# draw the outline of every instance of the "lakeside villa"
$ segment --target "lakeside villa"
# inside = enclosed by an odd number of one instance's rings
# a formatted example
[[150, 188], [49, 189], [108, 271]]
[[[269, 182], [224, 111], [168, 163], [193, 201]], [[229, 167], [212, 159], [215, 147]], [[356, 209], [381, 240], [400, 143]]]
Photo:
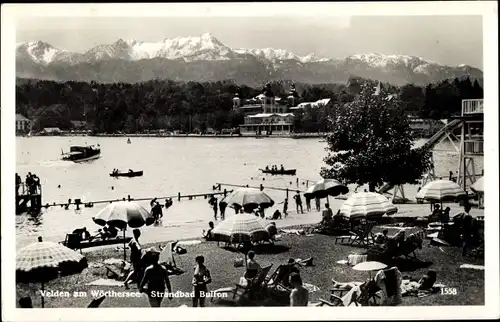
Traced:
[[318, 108], [326, 106], [330, 103], [331, 99], [321, 99], [315, 102], [300, 102], [301, 98], [298, 94], [294, 85], [292, 85], [289, 94], [285, 99], [275, 96], [269, 84], [267, 84], [262, 94], [250, 99], [241, 99], [237, 93], [233, 99], [233, 109], [237, 109], [243, 112], [244, 116], [244, 124], [240, 125], [240, 133], [243, 135], [255, 134], [260, 135], [264, 133], [267, 135], [276, 134], [289, 134], [293, 132], [293, 125], [294, 113], [299, 110], [306, 108]]
[[30, 132], [32, 124], [32, 121], [23, 115], [21, 114], [16, 114], [16, 134], [25, 134]]

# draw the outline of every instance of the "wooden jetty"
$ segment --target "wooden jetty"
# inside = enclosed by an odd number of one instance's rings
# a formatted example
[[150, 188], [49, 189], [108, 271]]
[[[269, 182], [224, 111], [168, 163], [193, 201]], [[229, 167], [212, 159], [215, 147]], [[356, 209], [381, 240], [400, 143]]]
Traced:
[[41, 185], [28, 187], [25, 183], [21, 183], [16, 186], [16, 214], [27, 212], [39, 212], [42, 206], [42, 190]]

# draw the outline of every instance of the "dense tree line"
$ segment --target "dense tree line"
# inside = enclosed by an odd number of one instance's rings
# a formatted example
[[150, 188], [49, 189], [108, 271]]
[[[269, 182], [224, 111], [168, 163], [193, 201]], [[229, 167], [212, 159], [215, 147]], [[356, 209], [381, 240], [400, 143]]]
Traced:
[[[122, 83], [106, 84], [91, 82], [59, 82], [39, 80], [18, 80], [16, 87], [16, 112], [26, 116], [34, 121], [34, 130], [39, 130], [45, 127], [58, 127], [64, 130], [72, 129], [72, 121], [85, 121], [94, 132], [103, 133], [115, 133], [119, 132], [132, 133], [158, 129], [203, 132], [210, 127], [216, 130], [236, 127], [243, 122], [244, 117], [242, 113], [232, 109], [232, 99], [237, 92], [241, 98], [252, 98], [261, 93], [263, 89], [236, 85], [235, 81], [199, 82], [177, 82], [169, 80], [155, 80], [133, 84]], [[412, 85], [406, 85], [400, 88], [383, 84], [386, 89], [399, 90], [401, 107], [405, 112], [422, 118], [445, 118], [460, 112], [462, 98], [482, 98], [482, 89], [478, 82], [465, 78], [433, 84], [423, 87]], [[302, 101], [312, 102], [329, 97], [333, 103], [326, 107], [317, 109], [309, 108], [302, 110], [295, 115], [294, 124], [296, 132], [314, 132], [327, 130], [327, 116], [331, 114], [340, 106], [352, 101], [359, 92], [364, 81], [357, 78], [345, 84], [321, 84], [315, 85], [295, 84]], [[272, 92], [278, 97], [287, 98], [292, 81], [277, 81], [271, 83]]]

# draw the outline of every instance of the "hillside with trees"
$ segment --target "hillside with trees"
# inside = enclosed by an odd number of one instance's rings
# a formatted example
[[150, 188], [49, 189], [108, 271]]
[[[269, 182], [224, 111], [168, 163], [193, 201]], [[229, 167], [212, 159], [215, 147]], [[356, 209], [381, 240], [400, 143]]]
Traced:
[[[92, 82], [60, 82], [41, 80], [17, 79], [16, 86], [16, 113], [20, 113], [34, 121], [33, 127], [35, 131], [47, 127], [58, 127], [64, 131], [72, 128], [72, 121], [85, 121], [94, 133], [133, 133], [163, 129], [169, 131], [203, 131], [210, 127], [216, 130], [236, 127], [243, 122], [243, 116], [240, 112], [232, 110], [232, 99], [237, 92], [241, 98], [253, 98], [262, 92], [262, 87], [258, 88], [238, 85], [233, 81], [199, 82], [177, 82], [169, 80], [154, 80], [135, 84], [119, 83], [108, 84]], [[461, 112], [461, 99], [483, 98], [483, 90], [477, 81], [472, 82], [469, 78], [451, 80], [425, 86], [407, 85], [400, 87], [382, 83], [383, 88], [390, 89], [399, 93], [400, 107], [405, 114], [421, 118], [446, 118]], [[332, 103], [325, 107], [315, 109], [307, 108], [296, 113], [294, 121], [295, 132], [310, 132], [327, 131], [327, 116], [341, 106], [352, 101], [359, 92], [366, 80], [352, 77], [347, 84], [318, 84], [312, 85], [297, 83], [296, 87], [302, 101], [311, 102], [330, 97]], [[279, 97], [286, 97], [293, 81], [275, 81], [270, 83], [274, 94]]]

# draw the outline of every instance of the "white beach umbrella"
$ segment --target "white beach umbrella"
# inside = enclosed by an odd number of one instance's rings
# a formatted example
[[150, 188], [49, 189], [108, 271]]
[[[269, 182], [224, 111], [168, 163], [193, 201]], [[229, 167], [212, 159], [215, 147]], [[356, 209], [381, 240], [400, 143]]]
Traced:
[[265, 240], [269, 240], [269, 234], [265, 227], [265, 223], [261, 218], [251, 214], [236, 214], [219, 223], [212, 231], [212, 238], [217, 241], [224, 241], [232, 243], [252, 242], [256, 242]]
[[397, 208], [383, 195], [373, 192], [359, 192], [352, 195], [344, 202], [340, 209], [340, 214], [349, 218], [372, 217], [379, 217], [385, 214], [392, 214], [397, 212]]
[[16, 255], [16, 281], [25, 283], [36, 282], [41, 282], [42, 298], [42, 307], [44, 307], [44, 299], [43, 295], [44, 287], [44, 283], [57, 278], [60, 276], [65, 276], [79, 273], [87, 267], [87, 261], [84, 256], [60, 244], [52, 242], [44, 242], [40, 241], [31, 244], [19, 250]]
[[259, 207], [266, 208], [272, 207], [274, 205], [274, 201], [264, 192], [254, 188], [240, 188], [235, 190], [231, 193], [225, 198], [222, 200], [230, 207], [234, 207], [235, 205], [239, 207], [250, 208], [255, 208]]
[[424, 199], [430, 201], [439, 201], [441, 202], [449, 200], [450, 201], [454, 201], [458, 198], [465, 197], [466, 195], [465, 191], [456, 183], [452, 181], [448, 180], [435, 180], [428, 183], [417, 193], [416, 198], [419, 199]]
[[135, 202], [129, 201], [120, 201], [118, 202], [113, 202], [100, 211], [97, 216], [93, 218], [93, 221], [100, 226], [105, 226], [106, 224], [117, 227], [123, 230], [124, 244], [124, 259], [126, 259], [125, 240], [125, 231], [127, 226], [133, 228], [138, 228], [146, 225], [150, 225], [154, 223], [154, 219], [150, 212], [140, 205]]

